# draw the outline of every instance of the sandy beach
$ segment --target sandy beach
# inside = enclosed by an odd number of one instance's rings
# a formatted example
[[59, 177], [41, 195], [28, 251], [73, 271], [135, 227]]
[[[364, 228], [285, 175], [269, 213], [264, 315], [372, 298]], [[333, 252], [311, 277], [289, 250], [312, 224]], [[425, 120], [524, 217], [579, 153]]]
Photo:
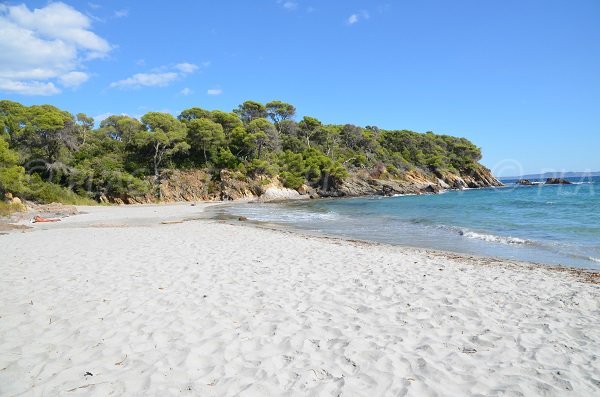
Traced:
[[0, 396], [501, 396], [600, 396], [600, 285], [575, 272], [377, 244], [363, 243], [253, 227], [244, 221], [236, 224], [201, 218], [206, 204], [157, 206], [81, 207], [81, 213], [54, 224], [34, 224], [31, 229], [0, 235]]

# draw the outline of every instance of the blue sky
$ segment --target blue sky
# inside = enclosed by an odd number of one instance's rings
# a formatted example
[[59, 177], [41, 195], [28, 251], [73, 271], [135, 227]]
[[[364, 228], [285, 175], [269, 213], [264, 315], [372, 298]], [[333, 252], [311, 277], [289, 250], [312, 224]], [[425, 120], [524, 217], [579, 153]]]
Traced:
[[147, 2], [119, 1], [11, 2], [0, 4], [0, 97], [28, 104], [49, 103], [72, 112], [83, 112], [98, 118], [111, 114], [141, 115], [148, 111], [167, 111], [176, 114], [189, 107], [230, 110], [248, 98], [265, 102], [276, 98], [295, 104], [300, 116], [312, 115], [327, 123], [345, 123], [443, 133], [467, 137], [483, 149], [484, 163], [500, 176], [559, 170], [600, 170], [600, 1], [525, 1], [379, 1], [241, 0], [237, 1], [201, 1]]

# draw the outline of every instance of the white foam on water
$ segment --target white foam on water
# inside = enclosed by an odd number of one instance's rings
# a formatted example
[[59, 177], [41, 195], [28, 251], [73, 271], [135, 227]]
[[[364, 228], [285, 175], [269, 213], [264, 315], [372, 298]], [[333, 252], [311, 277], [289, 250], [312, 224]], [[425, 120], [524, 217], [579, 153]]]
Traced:
[[510, 245], [523, 245], [531, 243], [524, 239], [513, 237], [508, 237], [493, 235], [491, 234], [479, 233], [472, 231], [467, 230], [463, 230], [458, 233], [467, 238], [473, 239]]

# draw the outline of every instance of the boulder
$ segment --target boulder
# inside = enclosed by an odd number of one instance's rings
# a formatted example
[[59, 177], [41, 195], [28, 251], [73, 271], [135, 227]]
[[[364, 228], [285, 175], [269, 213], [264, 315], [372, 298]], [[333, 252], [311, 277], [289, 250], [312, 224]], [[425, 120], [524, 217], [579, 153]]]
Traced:
[[572, 184], [571, 182], [562, 178], [548, 178], [545, 183], [545, 184], [550, 185], [565, 185]]
[[269, 186], [259, 198], [259, 201], [265, 202], [272, 201], [297, 200], [300, 199], [305, 199], [309, 198], [305, 195], [301, 195], [298, 191], [280, 186]]

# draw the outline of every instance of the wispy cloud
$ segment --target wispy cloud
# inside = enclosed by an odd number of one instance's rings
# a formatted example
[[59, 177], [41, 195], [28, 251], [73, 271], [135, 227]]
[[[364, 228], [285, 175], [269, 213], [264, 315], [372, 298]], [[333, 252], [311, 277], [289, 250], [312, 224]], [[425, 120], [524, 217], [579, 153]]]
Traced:
[[168, 85], [179, 77], [178, 73], [172, 72], [168, 72], [166, 73], [139, 73], [125, 79], [114, 82], [110, 84], [110, 88], [129, 88], [152, 87], [163, 87]]
[[282, 7], [287, 10], [290, 11], [296, 10], [298, 8], [298, 4], [296, 1], [288, 0], [277, 0], [277, 3]]
[[124, 79], [113, 82], [108, 86], [111, 88], [117, 88], [122, 89], [148, 87], [165, 87], [175, 81], [183, 78], [199, 69], [197, 65], [190, 63], [180, 63], [170, 67], [164, 66], [147, 73], [138, 73]]
[[208, 89], [207, 91], [207, 95], [216, 96], [223, 94], [223, 90], [219, 88], [215, 88], [211, 89]]
[[193, 93], [193, 92], [190, 88], [186, 87], [184, 88], [180, 91], [180, 95], [187, 96]]
[[367, 20], [371, 17], [370, 16], [368, 12], [364, 10], [362, 10], [349, 16], [346, 21], [348, 25], [353, 25], [357, 23], [362, 20]]
[[129, 12], [127, 9], [122, 9], [120, 10], [116, 10], [114, 13], [114, 17], [118, 18], [122, 18], [128, 16]]
[[183, 73], [188, 73], [186, 74], [192, 73], [198, 69], [199, 68], [197, 65], [189, 63], [182, 63], [175, 65], [175, 69], [176, 69]]
[[57, 85], [73, 87], [86, 81], [90, 76], [81, 70], [87, 60], [105, 57], [113, 47], [103, 38], [91, 31], [91, 19], [71, 6], [57, 1], [43, 7], [30, 10], [25, 4], [17, 5], [0, 5], [0, 91], [26, 95], [52, 95], [62, 92]]

